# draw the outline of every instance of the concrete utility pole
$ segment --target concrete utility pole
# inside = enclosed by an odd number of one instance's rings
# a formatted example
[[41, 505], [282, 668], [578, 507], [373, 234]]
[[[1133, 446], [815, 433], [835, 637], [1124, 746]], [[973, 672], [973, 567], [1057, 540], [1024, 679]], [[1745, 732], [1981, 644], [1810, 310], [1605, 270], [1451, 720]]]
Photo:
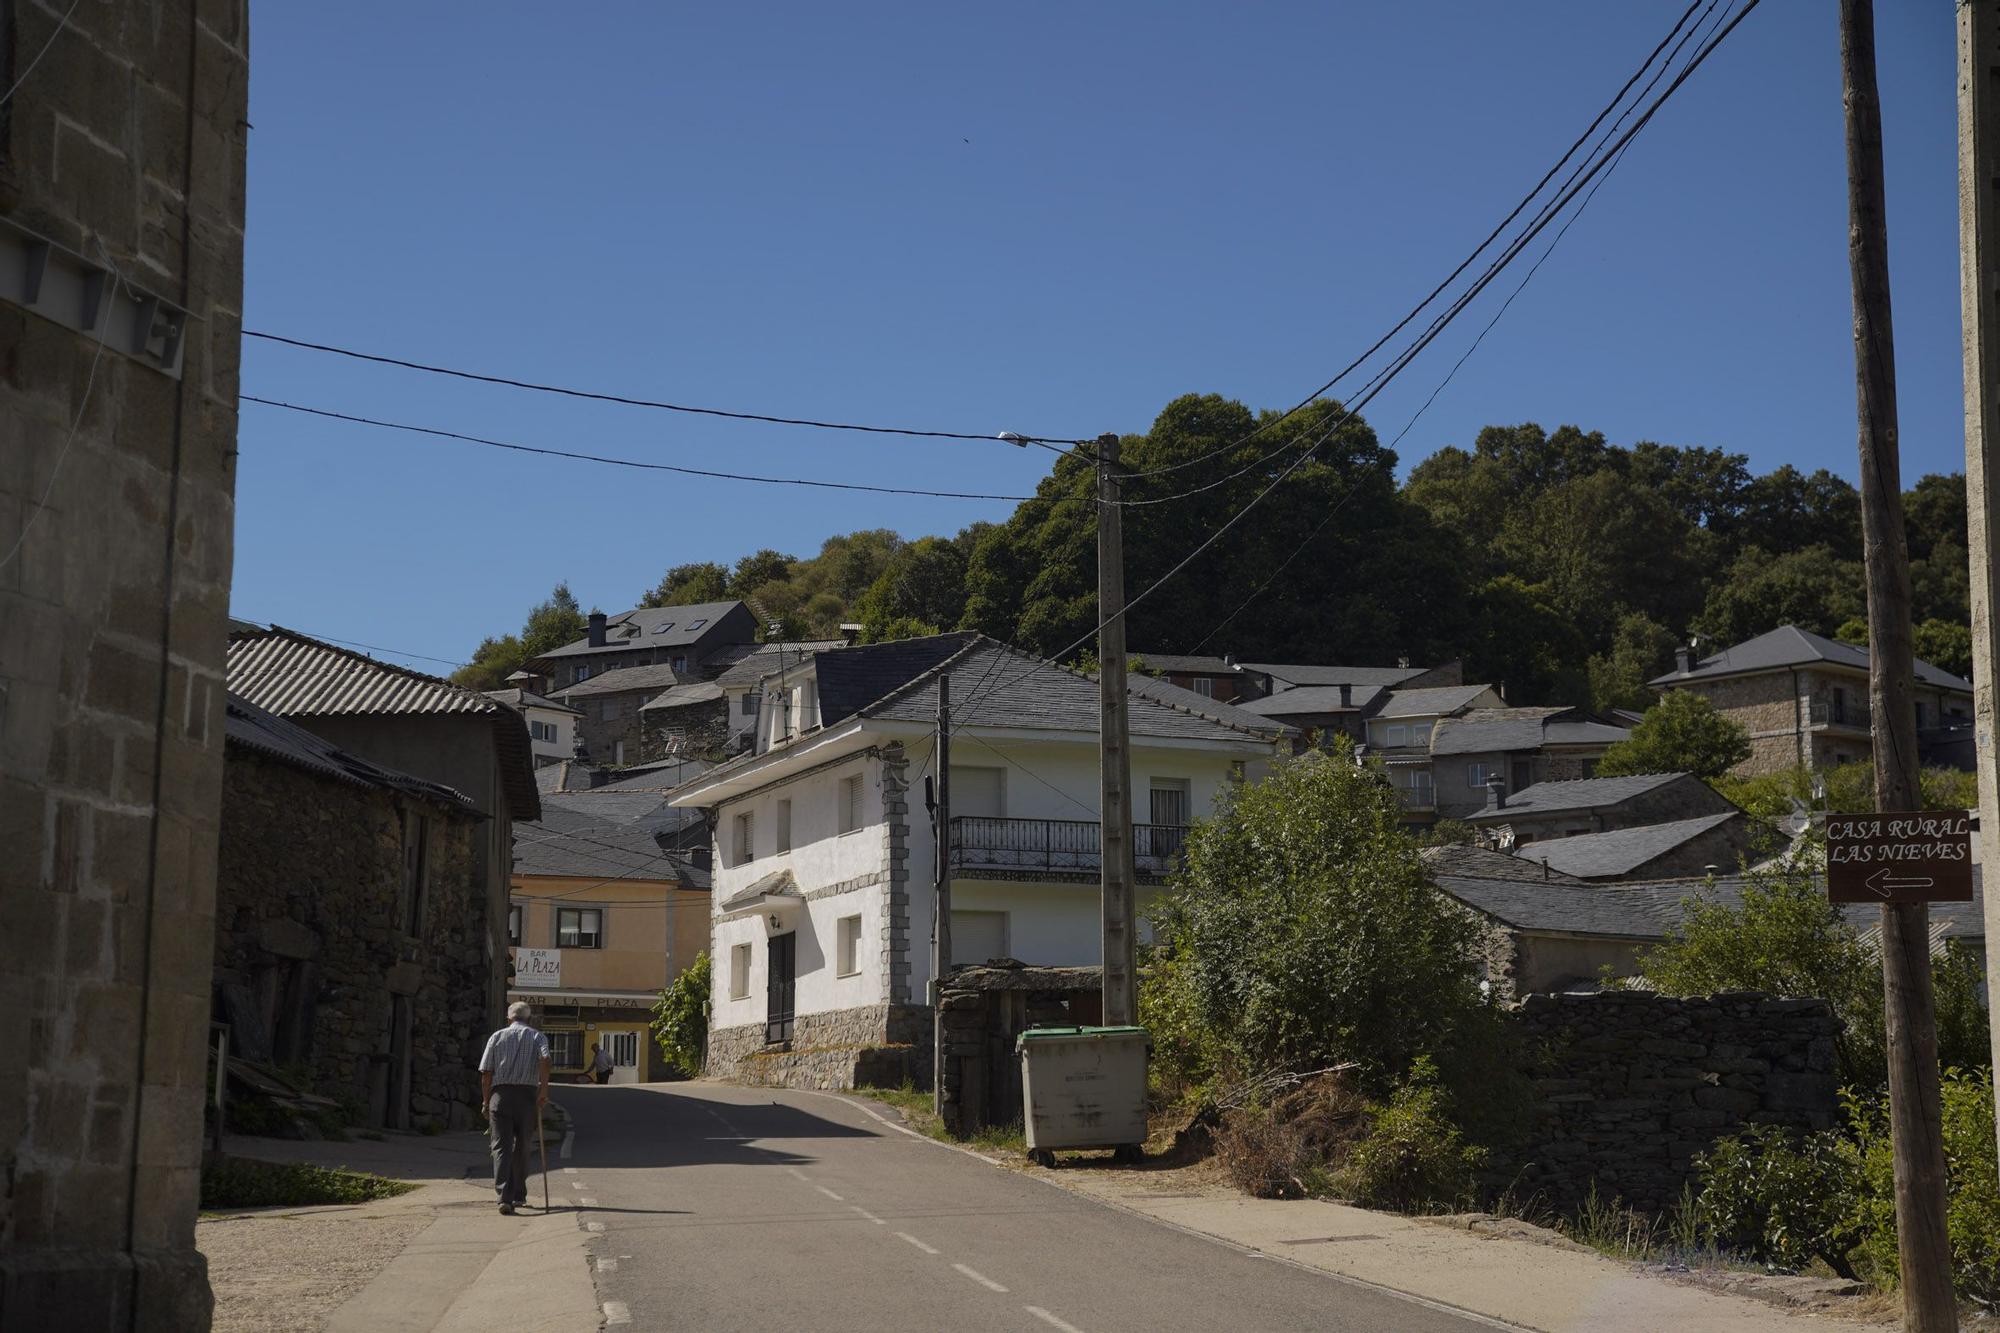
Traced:
[[[1869, 617], [1872, 744], [1877, 809], [1886, 812], [1919, 809], [1912, 679], [1913, 663], [1908, 556], [1900, 495], [1900, 470], [1879, 103], [1877, 89], [1872, 0], [1842, 0], [1840, 7], [1863, 534]], [[1957, 1328], [1945, 1210], [1945, 1175], [1928, 927], [1928, 905], [1892, 902], [1880, 908], [1895, 1195], [1905, 1328], [1913, 1333], [1946, 1333]]]
[[951, 957], [950, 740], [950, 676], [941, 674], [939, 680], [936, 749], [937, 776], [934, 812], [934, 918], [932, 957], [932, 992], [934, 1052], [934, 1112], [943, 1116], [945, 1086], [941, 996]]
[[1101, 820], [1101, 935], [1103, 970], [1102, 1022], [1113, 1027], [1136, 1023], [1135, 875], [1133, 861], [1127, 690], [1127, 655], [1121, 519], [1120, 438], [1108, 433], [1097, 439], [1098, 554], [1100, 631], [1099, 636]]
[[[2000, 0], [1963, 0], [1958, 7], [1958, 80], [1962, 322], [1964, 342], [1965, 444], [1969, 534], [1975, 721], [1982, 866], [2000, 866], [2000, 753], [1994, 746], [2000, 715], [1996, 713], [1996, 662], [2000, 660], [2000, 582], [1996, 582], [1996, 504], [2000, 504], [2000, 85]], [[2000, 939], [2000, 893], [1987, 893], [1984, 908], [1987, 940]], [[2000, 949], [1987, 949], [1988, 995], [2000, 998]], [[2000, 1002], [1989, 1010], [1995, 1064], [2000, 1067]]]

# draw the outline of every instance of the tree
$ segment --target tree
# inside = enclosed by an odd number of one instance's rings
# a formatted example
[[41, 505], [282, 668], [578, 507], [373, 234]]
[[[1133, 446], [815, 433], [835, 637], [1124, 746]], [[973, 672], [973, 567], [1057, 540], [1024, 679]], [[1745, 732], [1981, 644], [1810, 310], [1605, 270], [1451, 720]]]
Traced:
[[1509, 573], [1486, 583], [1473, 598], [1478, 618], [1476, 636], [1467, 662], [1469, 678], [1504, 685], [1511, 699], [1583, 704], [1588, 694], [1587, 678], [1581, 666], [1586, 655], [1585, 640], [1568, 617], [1553, 605], [1549, 591]]
[[646, 608], [660, 608], [722, 601], [728, 598], [729, 569], [713, 561], [680, 564], [669, 569], [658, 584], [641, 599], [640, 606]]
[[855, 614], [873, 640], [902, 636], [885, 633], [891, 624], [929, 626], [931, 631], [958, 623], [966, 605], [966, 556], [958, 544], [946, 538], [927, 537], [902, 545], [890, 559], [888, 565], [855, 606]]
[[764, 548], [738, 560], [729, 576], [726, 592], [729, 596], [741, 599], [750, 597], [761, 587], [772, 582], [790, 578], [797, 559], [769, 548]]
[[1333, 753], [1314, 752], [1278, 763], [1267, 779], [1225, 790], [1213, 816], [1190, 831], [1185, 865], [1155, 916], [1161, 959], [1152, 980], [1151, 1008], [1181, 1013], [1225, 1078], [1359, 1061], [1365, 1082], [1384, 1089], [1404, 1076], [1419, 1057], [1440, 1050], [1479, 1003], [1471, 961], [1472, 923], [1431, 882], [1401, 821], [1398, 801], [1379, 771], [1356, 765], [1344, 740]]
[[1525, 504], [1512, 505], [1497, 544], [1509, 567], [1547, 590], [1549, 601], [1592, 642], [1602, 642], [1613, 630], [1621, 608], [1640, 610], [1663, 622], [1682, 624], [1699, 606], [1699, 578], [1686, 557], [1694, 529], [1661, 498], [1608, 468], [1560, 483]]
[[1821, 545], [1787, 552], [1759, 547], [1744, 550], [1723, 578], [1711, 588], [1693, 628], [1702, 639], [1719, 647], [1738, 643], [1789, 623], [1831, 637], [1843, 622], [1866, 614], [1865, 595], [1859, 562], [1838, 556], [1830, 547]]
[[1628, 612], [1619, 617], [1609, 654], [1593, 654], [1586, 663], [1591, 707], [1602, 712], [1617, 709], [1642, 711], [1653, 705], [1657, 697], [1647, 682], [1667, 669], [1675, 643], [1673, 632], [1639, 612]]
[[556, 585], [549, 598], [530, 609], [520, 634], [485, 638], [476, 649], [470, 663], [453, 673], [451, 681], [468, 689], [489, 690], [506, 687], [507, 677], [538, 656], [585, 636], [587, 622], [566, 582]]
[[1970, 679], [1972, 668], [1972, 644], [1970, 628], [1965, 624], [1929, 619], [1914, 626], [1914, 650], [1917, 657], [1956, 675]]
[[712, 972], [709, 955], [704, 951], [661, 993], [653, 1009], [651, 1032], [669, 1066], [689, 1077], [696, 1077], [702, 1072], [712, 1004], [711, 990]]
[[1601, 776], [1689, 772], [1706, 779], [1717, 779], [1752, 755], [1748, 732], [1732, 719], [1715, 712], [1708, 698], [1688, 690], [1673, 690], [1648, 709], [1628, 740], [1609, 746], [1596, 769]]

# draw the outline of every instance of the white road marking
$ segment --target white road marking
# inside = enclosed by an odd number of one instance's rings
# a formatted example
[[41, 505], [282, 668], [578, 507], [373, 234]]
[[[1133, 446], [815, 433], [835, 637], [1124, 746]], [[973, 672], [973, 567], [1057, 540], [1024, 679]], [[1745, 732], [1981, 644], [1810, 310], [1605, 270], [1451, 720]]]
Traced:
[[610, 1257], [599, 1257], [596, 1262], [596, 1267], [599, 1272], [606, 1272], [615, 1271], [618, 1266], [618, 1260]]
[[849, 1205], [853, 1210], [863, 1217], [877, 1225], [886, 1225], [884, 1220], [858, 1205]]
[[575, 1175], [579, 1172], [577, 1168], [569, 1167], [562, 1168], [564, 1175]]
[[963, 1275], [992, 1291], [1005, 1294], [1009, 1289], [962, 1263], [955, 1263], [951, 1266]]
[[597, 1203], [597, 1199], [593, 1197], [581, 1197], [576, 1201], [583, 1206], [595, 1206]]
[[573, 1180], [569, 1182], [571, 1188], [580, 1190], [588, 1187], [587, 1184], [579, 1180]]
[[589, 1222], [585, 1224], [587, 1229], [592, 1232], [601, 1233], [606, 1230], [605, 1224], [600, 1222]]
[[605, 1325], [620, 1325], [630, 1323], [632, 1317], [628, 1306], [623, 1302], [607, 1300], [602, 1303]]
[[798, 1168], [788, 1166], [786, 1169], [793, 1177], [803, 1182], [809, 1182], [811, 1178]]
[[936, 1255], [941, 1252], [908, 1233], [898, 1231], [894, 1234], [917, 1248], [928, 1255]]
[[837, 1201], [844, 1201], [844, 1197], [824, 1186], [815, 1186], [816, 1189], [830, 1199]]
[[1049, 1311], [1040, 1307], [1029, 1305], [1023, 1308], [1033, 1316], [1063, 1333], [1084, 1333], [1082, 1330], [1058, 1317]]

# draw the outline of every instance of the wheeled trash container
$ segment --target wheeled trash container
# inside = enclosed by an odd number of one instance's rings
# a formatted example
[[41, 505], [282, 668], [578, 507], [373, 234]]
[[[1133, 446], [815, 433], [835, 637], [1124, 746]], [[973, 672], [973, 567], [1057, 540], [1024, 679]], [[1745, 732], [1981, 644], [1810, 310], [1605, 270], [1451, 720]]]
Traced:
[[1055, 1149], [1112, 1148], [1121, 1161], [1139, 1161], [1147, 1133], [1146, 1100], [1150, 1039], [1146, 1029], [1134, 1026], [1086, 1027], [1031, 1028], [1017, 1038], [1017, 1053], [1021, 1062], [1025, 1135], [1030, 1160], [1052, 1167]]

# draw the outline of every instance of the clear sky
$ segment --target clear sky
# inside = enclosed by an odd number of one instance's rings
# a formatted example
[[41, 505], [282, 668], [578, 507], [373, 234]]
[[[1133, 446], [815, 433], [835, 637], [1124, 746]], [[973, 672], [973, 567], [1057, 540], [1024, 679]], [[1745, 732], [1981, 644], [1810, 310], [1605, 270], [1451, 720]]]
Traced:
[[[253, 30], [246, 326], [296, 337], [545, 382], [759, 412], [947, 429], [1077, 436], [1143, 430], [1174, 395], [1217, 391], [1258, 407], [1288, 406], [1350, 359], [1448, 271], [1572, 140], [1680, 13], [1680, 0], [1289, 4], [426, 4], [260, 5]], [[1399, 448], [1405, 467], [1493, 422], [1579, 423], [1611, 438], [1720, 446], [1774, 466], [1856, 468], [1836, 7], [1804, 0], [1766, 0], [1654, 121], [1559, 250]], [[772, 547], [809, 556], [830, 533], [884, 525], [911, 537], [1005, 516], [1012, 505], [818, 492], [631, 472], [377, 431], [246, 404], [241, 419], [235, 612], [307, 631], [457, 661], [565, 579], [585, 605], [624, 610], [671, 565]], [[783, 429], [554, 399], [246, 342], [245, 393], [510, 440], [738, 471], [1025, 495], [1053, 460], [1042, 450]], [[1962, 467], [1952, 6], [1894, 2], [1878, 8], [1905, 479]], [[1496, 289], [1366, 411], [1384, 441], [1396, 435], [1485, 321]]]

